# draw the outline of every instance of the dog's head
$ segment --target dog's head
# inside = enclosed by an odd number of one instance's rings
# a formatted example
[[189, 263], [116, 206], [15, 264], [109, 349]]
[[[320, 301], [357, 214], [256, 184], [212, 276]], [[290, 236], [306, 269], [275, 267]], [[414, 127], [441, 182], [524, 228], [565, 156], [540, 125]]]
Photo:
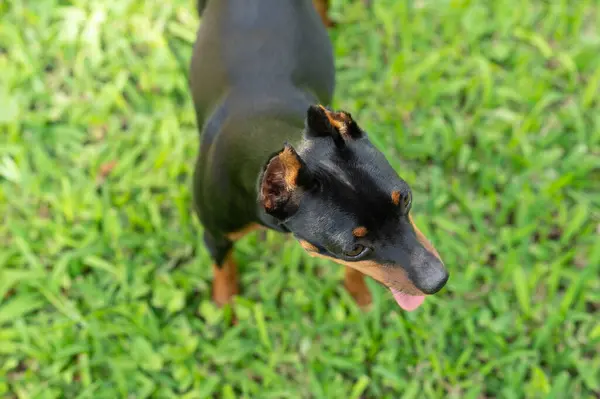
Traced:
[[311, 255], [325, 257], [370, 276], [390, 288], [397, 302], [403, 309], [412, 310], [421, 304], [425, 295], [434, 294], [447, 283], [448, 273], [437, 251], [416, 226], [411, 215], [412, 193], [407, 183], [398, 176], [381, 152], [372, 145], [367, 136], [347, 112], [333, 112], [321, 106], [311, 106], [307, 113], [303, 143], [297, 149], [287, 144], [267, 162], [259, 181], [259, 201], [264, 210], [288, 229]]

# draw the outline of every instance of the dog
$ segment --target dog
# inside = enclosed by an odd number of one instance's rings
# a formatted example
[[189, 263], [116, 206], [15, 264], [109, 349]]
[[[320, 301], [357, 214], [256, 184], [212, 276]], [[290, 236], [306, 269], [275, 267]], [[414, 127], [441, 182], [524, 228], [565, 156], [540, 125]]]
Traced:
[[330, 109], [335, 83], [334, 57], [327, 29], [328, 21], [311, 0], [201, 0], [198, 5], [202, 20], [194, 47], [190, 68], [190, 85], [200, 137], [192, 187], [194, 207], [204, 230], [204, 241], [213, 261], [212, 298], [218, 306], [226, 305], [239, 293], [238, 272], [232, 254], [234, 243], [250, 231], [264, 228], [292, 235], [310, 255], [326, 258], [345, 266], [344, 286], [359, 306], [367, 309], [373, 300], [364, 278], [369, 276], [390, 289], [399, 306], [408, 311], [416, 310], [426, 296], [436, 293], [446, 284], [449, 275], [437, 251], [416, 226], [411, 215], [412, 192], [409, 186], [393, 169], [383, 154], [372, 145], [367, 134], [347, 111]]

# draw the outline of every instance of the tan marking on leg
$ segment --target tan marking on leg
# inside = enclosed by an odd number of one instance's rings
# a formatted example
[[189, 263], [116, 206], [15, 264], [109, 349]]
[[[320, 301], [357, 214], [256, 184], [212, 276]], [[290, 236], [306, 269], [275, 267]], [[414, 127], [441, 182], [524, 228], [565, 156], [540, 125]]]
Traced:
[[237, 231], [228, 233], [226, 236], [230, 241], [236, 241], [244, 237], [245, 235], [250, 233], [256, 230], [263, 229], [263, 228], [264, 227], [257, 223], [252, 223]]
[[372, 303], [372, 296], [366, 284], [363, 274], [356, 270], [350, 267], [346, 267], [345, 269], [344, 286], [362, 310], [369, 310], [370, 306]]
[[230, 303], [235, 295], [239, 294], [239, 283], [237, 270], [237, 266], [234, 260], [231, 251], [225, 259], [223, 263], [220, 267], [213, 265], [213, 272], [212, 293], [213, 301], [220, 307]]
[[335, 22], [330, 19], [328, 15], [329, 5], [329, 0], [313, 0], [313, 4], [317, 11], [320, 16], [323, 23], [326, 27], [333, 27], [336, 25]]

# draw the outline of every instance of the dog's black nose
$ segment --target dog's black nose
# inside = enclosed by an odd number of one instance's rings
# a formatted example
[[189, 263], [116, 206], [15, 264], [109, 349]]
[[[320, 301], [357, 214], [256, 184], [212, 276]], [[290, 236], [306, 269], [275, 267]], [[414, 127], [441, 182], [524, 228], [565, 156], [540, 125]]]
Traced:
[[428, 295], [435, 294], [445, 286], [449, 278], [449, 274], [441, 262], [438, 261], [438, 264], [430, 266], [430, 269], [427, 274], [425, 278], [423, 278], [418, 287], [422, 292]]

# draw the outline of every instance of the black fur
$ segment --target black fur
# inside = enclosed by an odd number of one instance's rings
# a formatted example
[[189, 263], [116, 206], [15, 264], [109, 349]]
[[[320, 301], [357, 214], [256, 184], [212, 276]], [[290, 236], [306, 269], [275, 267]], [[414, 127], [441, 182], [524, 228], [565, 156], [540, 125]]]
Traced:
[[197, 0], [197, 10], [200, 17], [202, 16], [208, 0]]
[[[403, 207], [404, 201], [395, 204], [392, 198], [392, 191], [399, 191], [401, 198], [410, 195], [410, 187], [394, 170], [380, 151], [371, 144], [366, 133], [354, 122], [353, 128], [360, 132], [358, 140], [349, 135], [344, 138], [344, 146], [335, 144], [335, 137], [340, 137], [339, 132], [335, 133], [323, 111], [316, 107], [312, 107], [307, 111], [305, 139], [299, 147], [298, 152], [313, 179], [318, 190], [303, 190], [292, 214], [286, 212], [282, 224], [296, 236], [320, 249], [320, 253], [343, 260], [349, 260], [346, 254], [359, 244], [371, 249], [361, 260], [370, 260], [378, 264], [402, 267], [416, 287], [426, 293], [434, 293], [447, 281], [447, 273], [441, 261], [419, 242], [408, 218], [409, 209]], [[358, 226], [365, 227], [369, 233], [364, 237], [356, 238], [351, 232]]]
[[[202, 19], [194, 49], [190, 75], [190, 82], [200, 135], [200, 145], [194, 176], [194, 205], [205, 230], [205, 242], [216, 264], [220, 266], [232, 245], [229, 235], [255, 222], [279, 231], [290, 232], [315, 246], [322, 254], [345, 261], [356, 260], [348, 255], [359, 244], [370, 249], [360, 260], [368, 260], [382, 268], [403, 268], [416, 287], [425, 293], [433, 293], [444, 285], [448, 275], [440, 260], [419, 241], [401, 201], [395, 204], [391, 193], [397, 190], [405, 197], [410, 191], [408, 184], [398, 176], [381, 153], [370, 142], [367, 134], [352, 119], [349, 113], [331, 113], [315, 104], [329, 105], [334, 87], [334, 65], [331, 45], [326, 31], [310, 0], [202, 0], [197, 3]], [[277, 159], [287, 141], [295, 149], [300, 167], [297, 178], [288, 181], [282, 171], [285, 165]], [[356, 238], [352, 232], [359, 225], [369, 231], [364, 237]]]
[[335, 72], [331, 45], [328, 34], [310, 0], [200, 0], [197, 5], [202, 18], [194, 48], [190, 73], [190, 85], [200, 132], [200, 143], [194, 175], [193, 197], [195, 207], [204, 228], [211, 238], [206, 243], [212, 250], [217, 265], [222, 258], [221, 253], [230, 247], [226, 234], [239, 230], [252, 223], [260, 223], [277, 230], [284, 231], [275, 217], [266, 213], [257, 203], [258, 194], [256, 180], [270, 155], [281, 150], [284, 142], [297, 143], [301, 141], [306, 109], [313, 103], [330, 104], [333, 93]]

